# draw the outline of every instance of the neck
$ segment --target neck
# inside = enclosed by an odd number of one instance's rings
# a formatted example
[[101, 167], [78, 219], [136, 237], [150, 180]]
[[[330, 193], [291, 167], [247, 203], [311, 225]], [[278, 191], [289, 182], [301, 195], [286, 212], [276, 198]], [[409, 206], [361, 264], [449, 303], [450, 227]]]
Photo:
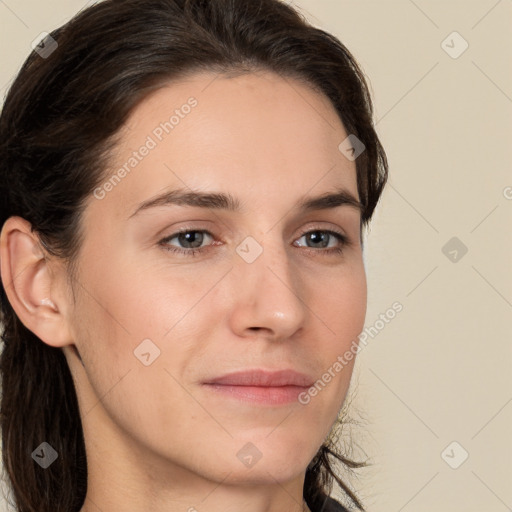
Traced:
[[112, 512], [200, 512], [206, 511], [211, 512], [275, 512], [310, 512], [303, 499], [303, 490], [305, 471], [290, 479], [282, 479], [265, 471], [261, 471], [256, 481], [253, 467], [250, 481], [239, 476], [233, 477], [231, 472], [221, 475], [210, 475], [172, 464], [146, 449], [140, 448], [131, 439], [124, 439], [122, 433], [105, 439], [98, 433], [94, 436], [85, 429], [88, 464], [88, 486], [85, 502], [80, 512], [97, 512], [101, 510]]

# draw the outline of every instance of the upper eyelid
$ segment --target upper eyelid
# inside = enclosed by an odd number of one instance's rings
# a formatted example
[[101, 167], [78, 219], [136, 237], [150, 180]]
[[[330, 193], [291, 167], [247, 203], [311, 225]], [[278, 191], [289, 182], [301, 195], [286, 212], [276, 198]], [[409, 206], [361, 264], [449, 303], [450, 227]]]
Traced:
[[[192, 232], [206, 232], [211, 236], [215, 237], [213, 230], [207, 228], [190, 226], [186, 226], [179, 228], [163, 238], [170, 238], [178, 235], [183, 233]], [[299, 236], [301, 236], [315, 230], [322, 231], [340, 231], [344, 236], [348, 236], [345, 229], [338, 227], [329, 227], [321, 226], [317, 224], [304, 229]], [[231, 235], [233, 232], [229, 230]]]

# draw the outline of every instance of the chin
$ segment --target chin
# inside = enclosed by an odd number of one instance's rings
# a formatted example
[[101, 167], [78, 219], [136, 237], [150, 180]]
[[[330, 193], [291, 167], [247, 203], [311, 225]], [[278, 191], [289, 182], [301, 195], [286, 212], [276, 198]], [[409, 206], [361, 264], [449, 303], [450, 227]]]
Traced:
[[[249, 440], [247, 439], [236, 441], [237, 448], [234, 452], [236, 463], [233, 468], [233, 477], [249, 481], [255, 484], [260, 483], [285, 482], [291, 480], [304, 473], [308, 465], [319, 448], [311, 446], [311, 439], [306, 432], [296, 443], [293, 436], [287, 436], [283, 430], [283, 434], [272, 439], [274, 434], [266, 434], [267, 438]], [[309, 441], [308, 445], [304, 447], [304, 440]]]
[[297, 478], [305, 473], [308, 463], [304, 461], [297, 465], [286, 460], [274, 461], [276, 460], [268, 460], [264, 463], [262, 459], [251, 468], [240, 467], [236, 465], [233, 470], [223, 482], [238, 485], [274, 485], [278, 482], [284, 484]]

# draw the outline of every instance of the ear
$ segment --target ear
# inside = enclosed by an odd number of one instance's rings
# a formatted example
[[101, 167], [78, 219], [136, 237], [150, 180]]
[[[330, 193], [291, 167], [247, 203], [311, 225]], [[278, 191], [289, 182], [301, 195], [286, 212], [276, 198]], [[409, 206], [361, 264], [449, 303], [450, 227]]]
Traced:
[[40, 339], [51, 346], [62, 347], [73, 343], [65, 314], [68, 309], [67, 294], [62, 288], [66, 281], [61, 274], [66, 271], [64, 265], [51, 265], [51, 260], [44, 250], [37, 234], [32, 232], [30, 223], [21, 217], [12, 216], [4, 223], [0, 236], [0, 272], [3, 285], [10, 303], [21, 322]]

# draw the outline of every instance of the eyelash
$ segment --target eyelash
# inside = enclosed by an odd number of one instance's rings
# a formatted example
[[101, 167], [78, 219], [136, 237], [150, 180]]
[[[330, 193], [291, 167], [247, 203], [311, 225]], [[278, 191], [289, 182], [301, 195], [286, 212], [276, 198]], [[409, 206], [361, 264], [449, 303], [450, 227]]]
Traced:
[[[185, 256], [191, 256], [193, 257], [208, 250], [213, 246], [211, 245], [196, 249], [195, 248], [187, 249], [168, 245], [168, 242], [181, 234], [196, 232], [205, 233], [214, 239], [214, 236], [207, 230], [195, 228], [184, 228], [162, 239], [158, 242], [166, 251], [177, 254], [181, 254]], [[323, 249], [318, 249], [306, 247], [303, 247], [306, 251], [315, 255], [316, 256], [320, 252], [335, 255], [341, 255], [345, 248], [351, 245], [351, 242], [347, 236], [337, 231], [317, 228], [314, 228], [303, 233], [299, 238], [314, 232], [326, 233], [337, 238], [340, 243], [338, 247]]]

